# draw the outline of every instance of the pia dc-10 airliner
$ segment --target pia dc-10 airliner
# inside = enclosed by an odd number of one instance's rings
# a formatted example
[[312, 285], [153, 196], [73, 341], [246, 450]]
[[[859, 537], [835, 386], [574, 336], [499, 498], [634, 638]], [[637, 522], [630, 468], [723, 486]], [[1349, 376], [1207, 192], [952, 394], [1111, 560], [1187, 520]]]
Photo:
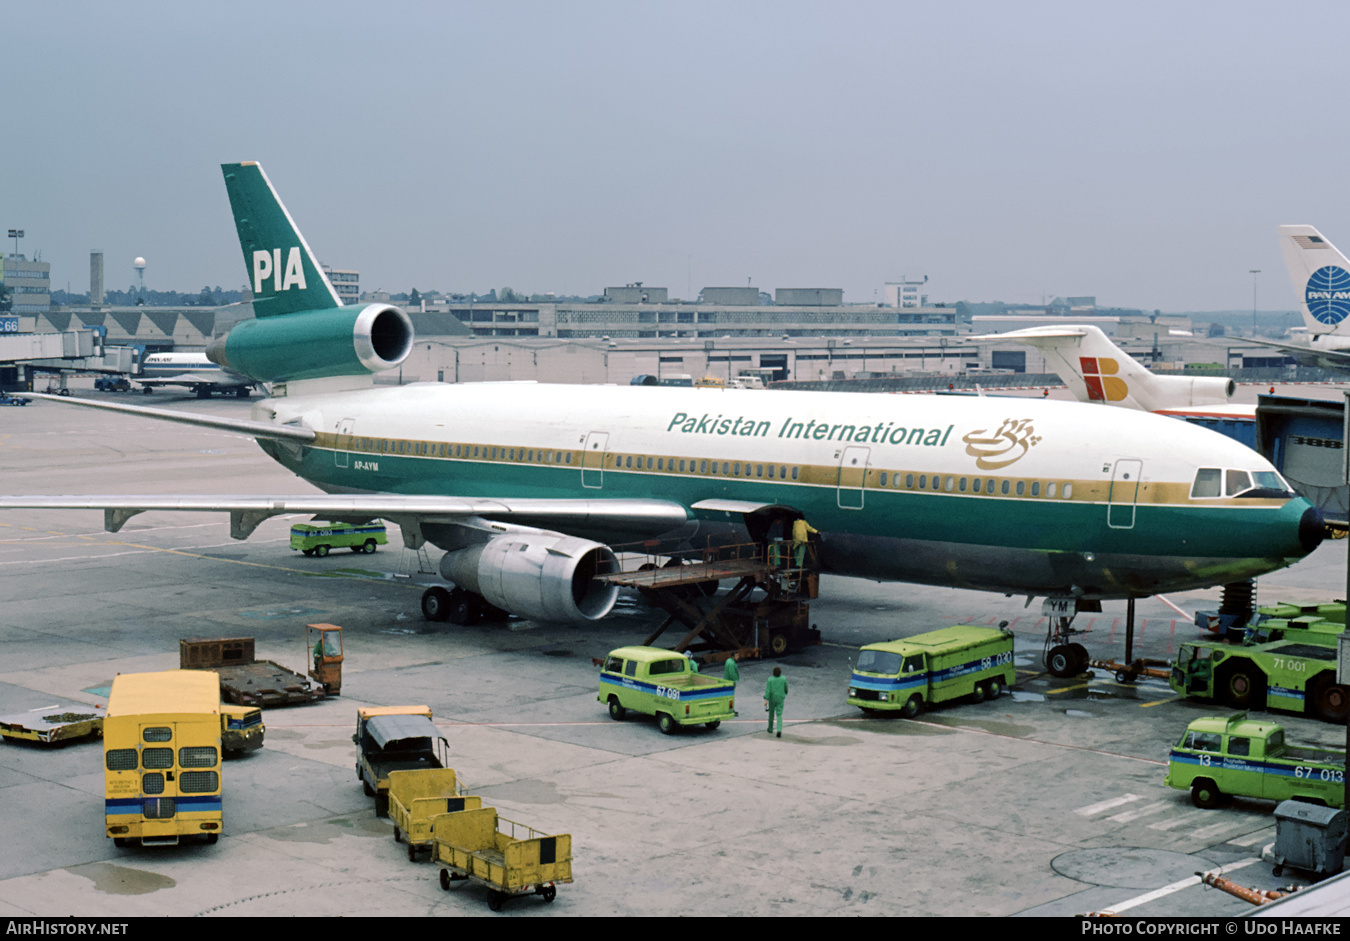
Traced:
[[[528, 619], [586, 622], [609, 614], [619, 589], [593, 577], [616, 562], [611, 546], [645, 539], [678, 546], [719, 528], [762, 533], [765, 518], [804, 518], [819, 531], [820, 568], [841, 575], [1045, 597], [1069, 615], [1117, 599], [1226, 584], [1289, 566], [1312, 551], [1325, 535], [1321, 516], [1257, 453], [1221, 435], [1152, 414], [1030, 399], [503, 383], [374, 385], [373, 375], [398, 367], [412, 349], [413, 330], [406, 312], [385, 303], [343, 306], [259, 164], [247, 161], [222, 167], [254, 297], [255, 319], [240, 322], [207, 349], [212, 362], [271, 388], [247, 421], [71, 398], [64, 401], [247, 434], [272, 458], [325, 493], [258, 496], [3, 496], [0, 508], [102, 508], [110, 532], [141, 511], [228, 511], [234, 538], [245, 539], [266, 517], [299, 513], [352, 523], [381, 518], [398, 525], [411, 549], [428, 542], [446, 551], [439, 570], [454, 591], [436, 585], [423, 595], [423, 613], [434, 619], [486, 603]], [[1208, 484], [1217, 472], [1229, 484], [1215, 493]]]

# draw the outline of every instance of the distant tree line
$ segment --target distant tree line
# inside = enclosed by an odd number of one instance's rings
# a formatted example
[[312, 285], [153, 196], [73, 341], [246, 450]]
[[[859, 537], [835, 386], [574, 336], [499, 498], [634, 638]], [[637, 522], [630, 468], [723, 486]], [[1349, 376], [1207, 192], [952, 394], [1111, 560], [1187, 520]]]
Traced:
[[[142, 297], [144, 306], [159, 307], [183, 307], [188, 306], [217, 307], [242, 301], [245, 294], [240, 290], [225, 290], [218, 286], [212, 288], [206, 285], [197, 293], [169, 291], [158, 291], [147, 289], [141, 293], [133, 286], [124, 291], [114, 289], [104, 291], [104, 304], [111, 306], [137, 306]], [[51, 304], [63, 306], [88, 306], [90, 302], [89, 293], [76, 294], [61, 290], [54, 290], [51, 296]]]

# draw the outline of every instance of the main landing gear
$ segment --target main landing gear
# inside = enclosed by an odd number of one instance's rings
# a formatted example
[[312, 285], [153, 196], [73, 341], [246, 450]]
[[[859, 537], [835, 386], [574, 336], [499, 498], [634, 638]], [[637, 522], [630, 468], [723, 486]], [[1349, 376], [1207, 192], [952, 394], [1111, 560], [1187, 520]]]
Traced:
[[1089, 666], [1113, 671], [1117, 682], [1132, 683], [1142, 675], [1166, 679], [1169, 675], [1169, 662], [1149, 659], [1134, 659], [1133, 652], [1135, 608], [1135, 598], [1129, 597], [1127, 603], [1124, 662], [1091, 659], [1085, 646], [1072, 640], [1072, 636], [1088, 632], [1071, 627], [1075, 614], [1087, 611], [1101, 613], [1100, 602], [1071, 598], [1046, 598], [1042, 611], [1049, 617], [1049, 626], [1043, 652], [1043, 661], [1046, 671], [1058, 678], [1069, 678], [1085, 672]]
[[509, 618], [509, 613], [488, 602], [482, 595], [457, 587], [434, 586], [424, 591], [421, 601], [422, 614], [428, 621], [439, 622], [447, 621], [460, 626], [467, 626], [486, 621], [500, 621]]
[[1073, 615], [1065, 616], [1052, 615], [1043, 650], [1043, 663], [1047, 671], [1053, 676], [1060, 678], [1072, 677], [1081, 673], [1087, 669], [1090, 657], [1087, 648], [1080, 643], [1069, 641], [1073, 636], [1087, 631], [1072, 629]]

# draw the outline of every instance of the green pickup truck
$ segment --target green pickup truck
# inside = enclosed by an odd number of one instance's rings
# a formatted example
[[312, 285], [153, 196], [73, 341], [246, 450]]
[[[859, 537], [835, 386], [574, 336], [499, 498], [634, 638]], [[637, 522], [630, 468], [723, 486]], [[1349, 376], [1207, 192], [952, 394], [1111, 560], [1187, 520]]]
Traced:
[[290, 549], [302, 551], [305, 556], [326, 556], [332, 548], [348, 548], [355, 553], [375, 553], [377, 545], [384, 545], [388, 543], [386, 527], [379, 523], [355, 524], [351, 525], [335, 522], [315, 525], [307, 524], [293, 524], [290, 531]]
[[630, 710], [645, 715], [654, 715], [662, 732], [671, 735], [681, 726], [703, 724], [715, 730], [722, 720], [735, 717], [734, 704], [735, 686], [733, 682], [699, 674], [685, 655], [666, 649], [638, 646], [614, 649], [605, 659], [599, 681], [598, 701], [607, 703], [611, 719], [622, 720]]
[[1208, 809], [1217, 806], [1225, 796], [1241, 796], [1278, 801], [1297, 799], [1339, 808], [1344, 806], [1345, 752], [1333, 749], [1295, 746], [1286, 742], [1282, 726], [1270, 722], [1251, 720], [1244, 711], [1229, 718], [1209, 717], [1193, 720], [1179, 742], [1171, 749], [1164, 783], [1172, 788], [1189, 789], [1195, 806]]

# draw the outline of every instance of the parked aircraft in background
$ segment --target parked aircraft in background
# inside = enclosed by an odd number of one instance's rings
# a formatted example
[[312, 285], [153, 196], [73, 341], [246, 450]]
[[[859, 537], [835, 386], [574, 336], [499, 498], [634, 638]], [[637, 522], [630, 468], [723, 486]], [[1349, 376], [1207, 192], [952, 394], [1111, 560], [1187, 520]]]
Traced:
[[1096, 325], [1051, 325], [974, 339], [1011, 339], [1041, 350], [1048, 365], [1057, 373], [1080, 402], [1120, 406], [1178, 418], [1211, 429], [1255, 448], [1255, 406], [1230, 402], [1236, 390], [1234, 381], [1228, 377], [1159, 375], [1151, 371], [1113, 343]]
[[1308, 343], [1292, 343], [1246, 338], [1248, 342], [1281, 350], [1303, 364], [1343, 371], [1350, 370], [1350, 261], [1311, 225], [1284, 225], [1278, 227], [1281, 248], [1291, 280], [1300, 298], [1302, 315], [1309, 335]]
[[1314, 549], [1324, 536], [1320, 517], [1261, 456], [1221, 435], [1143, 412], [1041, 400], [656, 387], [627, 395], [614, 387], [517, 383], [374, 385], [373, 375], [398, 366], [412, 349], [409, 316], [389, 304], [343, 306], [258, 164], [222, 167], [254, 295], [256, 319], [240, 322], [207, 351], [214, 363], [271, 387], [248, 421], [68, 398], [59, 400], [252, 435], [269, 456], [324, 492], [251, 496], [6, 496], [0, 507], [103, 508], [108, 531], [146, 510], [228, 511], [234, 538], [245, 538], [268, 516], [299, 513], [353, 523], [381, 518], [399, 525], [409, 548], [429, 542], [445, 550], [439, 570], [458, 595], [436, 586], [422, 597], [427, 617], [491, 605], [531, 619], [585, 621], [608, 614], [618, 590], [592, 577], [614, 563], [614, 545], [646, 539], [671, 548], [726, 529], [753, 533], [769, 519], [804, 517], [820, 531], [820, 563], [829, 573], [1056, 598], [1070, 615], [1082, 604], [1227, 583], [1290, 565]]
[[231, 394], [241, 398], [248, 397], [256, 383], [248, 377], [223, 368], [210, 360], [204, 352], [192, 353], [155, 353], [146, 356], [142, 362], [140, 373], [132, 378], [142, 386], [147, 394], [158, 388], [169, 386], [181, 386], [189, 389], [199, 398], [208, 398], [212, 393]]

